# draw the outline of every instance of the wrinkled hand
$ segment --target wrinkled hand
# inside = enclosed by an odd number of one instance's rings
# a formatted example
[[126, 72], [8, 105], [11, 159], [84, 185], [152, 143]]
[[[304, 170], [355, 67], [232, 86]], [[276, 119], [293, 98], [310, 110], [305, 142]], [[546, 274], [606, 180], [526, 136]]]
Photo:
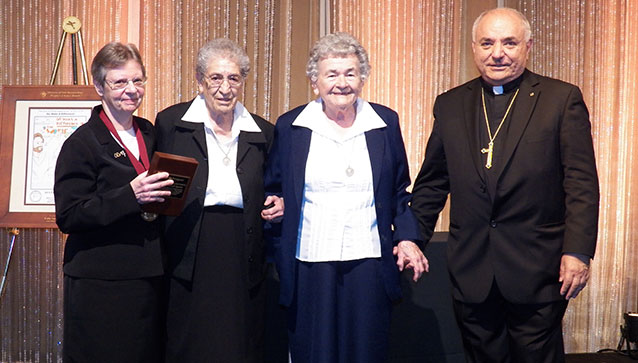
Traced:
[[589, 256], [572, 253], [564, 253], [561, 259], [559, 278], [559, 282], [562, 282], [560, 292], [565, 298], [567, 300], [575, 298], [585, 286], [590, 276], [589, 263]]
[[414, 274], [413, 277], [413, 281], [417, 282], [424, 272], [429, 272], [429, 264], [427, 259], [417, 245], [411, 241], [400, 241], [393, 249], [393, 253], [397, 258], [397, 265], [400, 271], [406, 269], [413, 269]]
[[170, 191], [160, 189], [170, 186], [175, 182], [171, 179], [168, 179], [169, 175], [167, 172], [160, 172], [147, 176], [147, 170], [139, 175], [130, 182], [131, 187], [139, 204], [145, 204], [153, 202], [163, 202], [165, 197], [172, 195]]
[[267, 206], [272, 203], [275, 205], [267, 209], [263, 209], [261, 212], [261, 216], [264, 220], [269, 221], [276, 222], [280, 222], [283, 217], [285, 207], [284, 203], [284, 199], [274, 195], [269, 195], [266, 199], [263, 206]]

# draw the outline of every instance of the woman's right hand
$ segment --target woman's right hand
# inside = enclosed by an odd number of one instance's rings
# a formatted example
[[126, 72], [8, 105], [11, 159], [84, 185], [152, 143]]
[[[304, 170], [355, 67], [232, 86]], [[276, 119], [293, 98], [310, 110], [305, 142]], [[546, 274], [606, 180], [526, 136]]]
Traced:
[[167, 172], [159, 172], [148, 176], [148, 170], [139, 175], [130, 182], [131, 187], [139, 204], [145, 204], [153, 202], [163, 202], [165, 197], [171, 196], [171, 191], [161, 189], [167, 187], [174, 183], [173, 179], [168, 179], [169, 175]]

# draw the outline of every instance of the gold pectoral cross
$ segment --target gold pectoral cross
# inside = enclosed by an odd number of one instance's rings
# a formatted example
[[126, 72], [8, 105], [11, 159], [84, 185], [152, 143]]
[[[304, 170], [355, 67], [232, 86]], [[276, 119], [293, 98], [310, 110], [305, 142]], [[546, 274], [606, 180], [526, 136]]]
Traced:
[[494, 144], [491, 140], [488, 144], [488, 148], [482, 148], [480, 152], [484, 154], [487, 153], [487, 160], [485, 166], [488, 170], [489, 169], [492, 167], [493, 149]]

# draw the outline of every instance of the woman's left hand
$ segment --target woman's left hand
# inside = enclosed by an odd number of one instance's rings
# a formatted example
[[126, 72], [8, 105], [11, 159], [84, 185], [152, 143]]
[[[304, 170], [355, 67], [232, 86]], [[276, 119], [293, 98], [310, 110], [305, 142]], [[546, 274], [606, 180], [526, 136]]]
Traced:
[[161, 172], [150, 175], [147, 175], [147, 170], [139, 175], [130, 182], [131, 187], [139, 204], [144, 204], [154, 202], [163, 202], [165, 197], [171, 196], [171, 191], [161, 189], [167, 187], [174, 183], [173, 179], [168, 179], [169, 175], [167, 172]]
[[407, 268], [412, 269], [414, 273], [412, 281], [417, 282], [424, 272], [429, 272], [429, 264], [427, 259], [419, 248], [414, 242], [405, 240], [407, 241], [400, 241], [393, 249], [393, 253], [397, 258], [397, 265], [400, 271], [402, 271]]
[[280, 222], [283, 216], [285, 206], [284, 205], [284, 199], [279, 197], [275, 195], [271, 195], [266, 198], [264, 204], [264, 208], [261, 212], [261, 216], [264, 220], [274, 222]]

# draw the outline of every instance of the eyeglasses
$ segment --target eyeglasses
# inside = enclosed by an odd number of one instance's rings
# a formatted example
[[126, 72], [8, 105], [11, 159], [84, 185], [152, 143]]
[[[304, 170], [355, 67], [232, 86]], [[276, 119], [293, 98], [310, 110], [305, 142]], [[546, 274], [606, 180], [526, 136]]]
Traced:
[[120, 79], [122, 80], [111, 81], [105, 80], [105, 83], [109, 85], [109, 87], [113, 90], [121, 90], [126, 88], [130, 84], [131, 84], [136, 88], [144, 88], [145, 85], [147, 81], [146, 79], [137, 78], [132, 80], [128, 80]]
[[220, 74], [212, 74], [204, 77], [206, 79], [209, 88], [220, 87], [223, 83], [225, 79], [228, 83], [231, 87], [238, 87], [242, 84], [243, 80], [243, 76], [236, 74], [232, 74], [226, 77]]

